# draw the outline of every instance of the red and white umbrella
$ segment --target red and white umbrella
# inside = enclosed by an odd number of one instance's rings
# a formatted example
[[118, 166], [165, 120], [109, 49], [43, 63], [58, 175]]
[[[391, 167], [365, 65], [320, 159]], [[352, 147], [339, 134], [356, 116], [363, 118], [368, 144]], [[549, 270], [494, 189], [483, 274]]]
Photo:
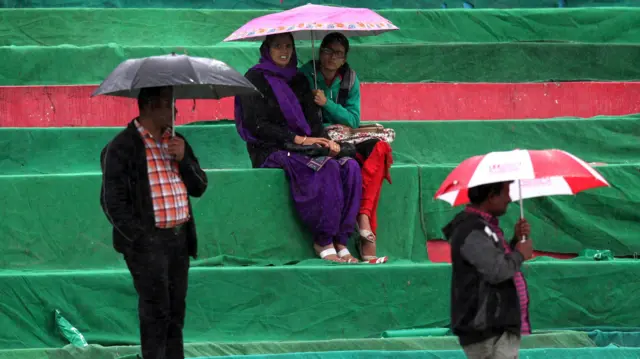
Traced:
[[509, 181], [514, 181], [510, 189], [510, 195], [513, 201], [543, 196], [556, 195], [572, 195], [588, 189], [609, 186], [608, 182], [594, 169], [584, 161], [569, 153], [561, 150], [519, 150], [500, 152], [493, 152], [483, 156], [475, 156], [464, 161], [450, 173], [436, 193], [434, 198], [445, 201], [454, 206], [465, 204], [469, 202], [467, 193], [469, 188], [485, 184]]

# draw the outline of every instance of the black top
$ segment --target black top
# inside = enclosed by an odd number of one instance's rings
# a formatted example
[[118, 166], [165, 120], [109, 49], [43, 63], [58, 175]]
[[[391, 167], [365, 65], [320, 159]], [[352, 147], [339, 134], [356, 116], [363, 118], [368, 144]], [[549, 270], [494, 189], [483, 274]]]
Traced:
[[[145, 145], [133, 121], [114, 138], [101, 152], [101, 167], [103, 172], [100, 202], [104, 212], [113, 227], [113, 244], [116, 251], [125, 254], [143, 247], [145, 242], [155, 230], [155, 217], [149, 181]], [[179, 162], [179, 171], [189, 196], [200, 197], [205, 191], [207, 187], [207, 177], [200, 167], [198, 161], [189, 145], [185, 139], [185, 152], [183, 160]], [[185, 224], [186, 236], [188, 243], [189, 255], [195, 258], [197, 254], [197, 238], [193, 212], [189, 199], [190, 220]], [[176, 136], [183, 138], [180, 134], [176, 132]]]
[[459, 337], [461, 345], [469, 345], [506, 332], [520, 336], [521, 324], [520, 302], [514, 280], [514, 275], [519, 270], [524, 259], [521, 253], [516, 251], [506, 254], [503, 245], [486, 221], [480, 215], [463, 211], [456, 216], [443, 230], [446, 238], [450, 241], [452, 266], [451, 301], [451, 326], [453, 333]]
[[[276, 96], [264, 75], [259, 70], [249, 70], [245, 76], [260, 92], [263, 96], [259, 95], [241, 96], [240, 100], [243, 111], [243, 125], [260, 142], [254, 143], [247, 143], [247, 148], [254, 168], [261, 167], [269, 155], [283, 148], [284, 143], [293, 143], [295, 134], [288, 129], [287, 121], [281, 111]], [[299, 101], [306, 119], [310, 126], [312, 132], [310, 137], [327, 137], [323, 126], [319, 107], [313, 102], [313, 95], [308, 80], [303, 74], [299, 73], [293, 78], [289, 84]]]

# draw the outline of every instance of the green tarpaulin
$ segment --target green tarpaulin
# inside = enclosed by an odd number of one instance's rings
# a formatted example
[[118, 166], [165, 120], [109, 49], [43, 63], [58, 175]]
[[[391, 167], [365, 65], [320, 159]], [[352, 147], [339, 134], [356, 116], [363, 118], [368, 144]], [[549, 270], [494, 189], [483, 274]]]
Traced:
[[[640, 79], [640, 69], [635, 63], [640, 54], [640, 45], [557, 43], [457, 43], [411, 44], [388, 45], [366, 44], [354, 45], [350, 51], [349, 63], [358, 71], [360, 79], [365, 82], [530, 82], [594, 80], [611, 81], [631, 81]], [[129, 47], [112, 44], [82, 47], [70, 46], [42, 46], [0, 47], [0, 86], [98, 84], [119, 64], [126, 59], [181, 52], [182, 48], [178, 46], [167, 46]], [[186, 47], [189, 55], [215, 58], [226, 62], [242, 73], [258, 62], [258, 44], [243, 43], [203, 47]], [[298, 48], [300, 60], [310, 59], [310, 44]]]
[[[635, 206], [639, 199], [637, 170], [638, 164], [637, 117], [631, 116], [622, 118], [574, 119], [530, 121], [424, 122], [392, 122], [387, 125], [396, 129], [397, 139], [393, 144], [396, 165], [392, 169], [393, 186], [385, 183], [380, 206], [380, 252], [396, 258], [426, 261], [425, 240], [441, 238], [441, 229], [458, 209], [431, 198], [452, 167], [467, 157], [495, 150], [562, 148], [586, 160], [608, 163], [601, 171], [614, 187], [585, 192], [575, 197], [550, 197], [525, 201], [525, 209], [536, 234], [536, 249], [547, 251], [576, 253], [585, 248], [608, 249], [616, 255], [630, 255], [640, 250], [640, 241], [633, 235], [640, 230], [640, 221]], [[116, 133], [115, 128], [20, 129], [0, 128], [0, 147], [10, 149], [0, 161], [0, 205], [9, 209], [0, 225], [5, 236], [1, 268], [101, 268], [115, 266], [119, 258], [111, 249], [109, 225], [99, 206], [99, 152]], [[279, 170], [250, 170], [244, 144], [239, 140], [233, 124], [217, 124], [206, 126], [186, 126], [179, 129], [192, 144], [204, 168], [208, 168], [212, 184], [203, 198], [194, 200], [200, 236], [200, 253], [202, 258], [229, 264], [279, 264], [313, 257], [308, 234], [298, 222], [291, 206], [286, 179]], [[504, 221], [508, 230], [517, 216], [517, 204]], [[237, 207], [236, 203], [254, 203], [249, 209]], [[247, 226], [247, 217], [262, 226]], [[280, 238], [290, 238], [290, 243], [283, 245]], [[492, 141], [477, 141], [476, 138], [492, 138]], [[79, 250], [76, 243], [86, 243]], [[257, 246], [255, 236], [262, 238]]]
[[[271, 267], [191, 268], [185, 336], [187, 342], [248, 342], [380, 338], [384, 331], [411, 328], [445, 327], [449, 320], [450, 265], [401, 262], [382, 265], [331, 265], [318, 260], [298, 265]], [[120, 270], [0, 271], [0, 294], [3, 309], [0, 313], [0, 327], [12, 329], [0, 331], [0, 348], [9, 349], [60, 347], [67, 344], [55, 327], [52, 309], [57, 307], [86, 338], [87, 342], [102, 345], [138, 344], [137, 302], [130, 275], [125, 268]], [[532, 325], [535, 330], [570, 327], [596, 327], [605, 324], [614, 327], [636, 327], [640, 304], [632, 294], [640, 291], [640, 262], [632, 260], [601, 262], [574, 260], [547, 260], [537, 259], [523, 266], [530, 291]], [[457, 342], [453, 337], [440, 346], [427, 349], [456, 349]], [[340, 348], [310, 347], [313, 351], [332, 350], [349, 350], [348, 344]], [[76, 242], [76, 248], [84, 247], [86, 242]], [[430, 338], [439, 344], [443, 338]]]
[[[26, 9], [22, 10], [0, 10], [0, 46], [48, 46], [71, 45], [80, 46], [114, 44], [125, 46], [209, 46], [216, 45], [238, 28], [253, 18], [272, 13], [268, 11], [250, 10], [202, 10], [184, 9], [167, 11], [159, 9]], [[376, 36], [350, 38], [351, 43], [381, 44], [392, 43], [485, 43], [531, 41], [556, 41], [588, 43], [624, 43], [635, 44], [640, 41], [640, 8], [613, 8], [607, 9], [579, 8], [573, 9], [486, 10], [479, 11], [455, 10], [444, 11], [430, 10], [381, 10], [380, 14], [394, 23], [401, 29]], [[171, 27], [170, 33], [163, 30]]]
[[[198, 222], [200, 259], [192, 262], [185, 332], [188, 357], [253, 354], [294, 353], [277, 359], [397, 357], [462, 358], [455, 337], [375, 339], [405, 329], [447, 327], [448, 319], [450, 265], [428, 263], [425, 241], [440, 237], [440, 229], [456, 211], [431, 196], [454, 164], [471, 155], [499, 149], [560, 147], [590, 161], [607, 162], [600, 170], [614, 186], [570, 197], [552, 197], [525, 201], [525, 214], [532, 224], [536, 250], [574, 253], [587, 248], [609, 250], [616, 255], [631, 255], [640, 251], [639, 179], [638, 116], [621, 118], [577, 119], [534, 121], [391, 123], [399, 135], [393, 145], [397, 165], [392, 169], [393, 185], [385, 185], [380, 206], [379, 252], [392, 258], [386, 266], [338, 265], [314, 259], [309, 234], [299, 225], [291, 205], [286, 180], [280, 170], [249, 170], [245, 151], [232, 125], [190, 126], [179, 129], [189, 138], [210, 177], [208, 193], [193, 203]], [[99, 206], [100, 175], [98, 171], [99, 151], [118, 129], [109, 128], [77, 129], [0, 129], [0, 207], [2, 211], [0, 251], [0, 328], [0, 358], [112, 358], [137, 352], [138, 338], [135, 291], [122, 259], [112, 248], [110, 228]], [[639, 80], [636, 60], [640, 53], [637, 9], [567, 11], [384, 11], [403, 31], [374, 38], [356, 40], [349, 60], [363, 81], [414, 82], [426, 81], [509, 82], [564, 80]], [[249, 18], [265, 12], [109, 10], [94, 11], [71, 9], [46, 11], [0, 10], [0, 85], [46, 85], [97, 84], [119, 63], [127, 58], [187, 51], [190, 55], [215, 57], [244, 71], [257, 60], [257, 44], [218, 44], [222, 37]], [[616, 259], [598, 262], [585, 257], [564, 261], [541, 257], [524, 265], [531, 296], [531, 318], [534, 329], [608, 326], [619, 328], [636, 328], [639, 305], [632, 294], [640, 291], [640, 261]], [[522, 348], [547, 347], [521, 353], [530, 358], [575, 357], [622, 358], [638, 356], [637, 349], [593, 348], [610, 344], [636, 346], [636, 334], [619, 331], [614, 333], [547, 333], [524, 338]], [[22, 1], [0, 0], [0, 7], [160, 7], [261, 9], [295, 5], [293, 0], [282, 6], [277, 0], [219, 1]], [[440, 1], [352, 1], [332, 1], [349, 6], [426, 8], [440, 5]], [[70, 349], [53, 314], [58, 309], [91, 346]], [[477, 0], [476, 7], [556, 6], [549, 1]], [[515, 205], [503, 223], [508, 233], [519, 212]], [[600, 5], [604, 1], [572, 0], [570, 5]], [[311, 58], [309, 45], [301, 46], [301, 59]]]
[[[219, 342], [199, 343], [186, 343], [185, 348], [185, 354], [186, 358], [222, 356], [291, 353], [304, 353], [335, 351], [358, 351], [365, 350], [388, 351], [413, 351], [454, 350], [458, 349], [457, 340], [451, 337], [442, 338], [418, 338], [370, 339], [338, 339], [326, 341], [298, 341], [292, 342], [284, 341], [223, 343]], [[90, 345], [85, 348], [78, 348], [68, 345], [63, 348], [0, 350], [0, 359], [113, 359], [117, 358], [136, 359], [134, 355], [139, 352], [139, 346], [113, 346], [105, 347], [98, 345]], [[561, 331], [559, 332], [536, 334], [523, 338], [521, 345], [522, 349], [535, 348], [594, 348], [595, 344], [589, 337], [587, 333], [572, 331]]]
[[[153, 1], [139, 0], [0, 0], [0, 7], [13, 8], [43, 8], [66, 7], [105, 8], [187, 8], [200, 9], [204, 8], [231, 9], [285, 9], [306, 4], [309, 0], [218, 0], [214, 1], [206, 0], [192, 0], [188, 1], [174, 0], [157, 0]], [[451, 8], [463, 7], [465, 1], [461, 0], [319, 0], [313, 2], [317, 4], [346, 6], [353, 7], [366, 7], [378, 9], [397, 8], [423, 9], [428, 8], [441, 8], [443, 2], [448, 4]], [[515, 7], [532, 8], [554, 8], [558, 6], [558, 0], [467, 0], [478, 8], [511, 8]], [[573, 7], [590, 6], [639, 6], [635, 0], [569, 0], [567, 6]]]
[[[111, 228], [99, 206], [100, 174], [32, 176], [0, 176], [0, 206], [5, 209], [0, 227], [2, 234], [0, 268], [43, 269], [118, 268], [123, 264], [111, 246]], [[311, 235], [302, 227], [292, 206], [288, 187], [283, 172], [276, 170], [208, 170], [210, 186], [204, 197], [193, 201], [198, 226], [200, 258], [210, 264], [239, 265], [261, 265], [290, 263], [313, 258]], [[638, 165], [601, 167], [601, 173], [617, 187], [593, 190], [574, 196], [549, 197], [525, 201], [525, 215], [533, 227], [534, 246], [537, 250], [564, 253], [576, 253], [585, 248], [608, 249], [618, 256], [640, 252], [640, 216], [636, 205], [640, 201]], [[379, 211], [378, 253], [397, 259], [406, 259], [419, 262], [427, 260], [425, 241], [442, 237], [441, 229], [460, 208], [450, 208], [448, 204], [431, 198], [452, 167], [398, 166], [391, 170], [393, 185], [384, 184]], [[502, 223], [509, 237], [519, 213], [518, 205], [514, 203]]]
[[[425, 241], [442, 237], [441, 229], [459, 209], [432, 198], [440, 184], [455, 165], [467, 157], [495, 150], [562, 148], [586, 160], [609, 163], [598, 169], [614, 186], [585, 192], [575, 196], [549, 197], [524, 201], [526, 214], [533, 226], [536, 250], [576, 254], [585, 248], [611, 250], [614, 255], [632, 255], [640, 250], [640, 216], [636, 208], [640, 198], [640, 183], [636, 116], [621, 118], [579, 119], [528, 121], [429, 122], [392, 122], [387, 125], [397, 130], [397, 139], [392, 145], [396, 162], [391, 172], [393, 183], [384, 185], [379, 212], [379, 252], [394, 258], [419, 262], [427, 260]], [[98, 159], [100, 151], [119, 129], [111, 128], [20, 129], [0, 128], [0, 147], [8, 149], [0, 162], [0, 206], [7, 209], [0, 226], [3, 235], [0, 268], [62, 269], [67, 268], [111, 268], [121, 266], [120, 258], [112, 249], [110, 227], [99, 205], [100, 176]], [[281, 264], [314, 258], [309, 235], [300, 224], [292, 207], [287, 182], [281, 170], [250, 170], [246, 152], [233, 126], [227, 123], [207, 126], [186, 126], [179, 129], [194, 147], [203, 167], [207, 169], [211, 184], [206, 194], [193, 202], [198, 222], [201, 258], [211, 264], [240, 265]], [[519, 211], [516, 203], [503, 221], [509, 234]], [[477, 138], [493, 139], [480, 142]]]
[[[466, 359], [467, 357], [461, 350], [451, 351], [425, 351], [403, 352], [384, 352], [367, 350], [369, 351], [362, 351], [328, 352], [320, 353], [298, 353], [271, 355], [233, 356], [228, 359]], [[571, 349], [533, 349], [520, 351], [519, 356], [528, 359], [547, 359], [552, 358], [556, 359], [595, 358], [601, 359], [610, 358], [608, 359], [637, 358], [640, 354], [640, 349], [634, 349], [609, 347], [607, 348]], [[208, 359], [203, 357], [197, 359]]]
[[[469, 157], [493, 151], [521, 148], [534, 149], [558, 148], [568, 151], [589, 162], [602, 162], [610, 164], [627, 164], [640, 162], [640, 114], [620, 117], [604, 116], [586, 119], [570, 118], [535, 120], [449, 121], [384, 121], [384, 126], [394, 129], [397, 135], [392, 145], [395, 165], [443, 165], [454, 166]], [[71, 127], [67, 128], [0, 128], [0, 149], [6, 149], [0, 157], [0, 175], [84, 173], [100, 171], [99, 160], [100, 151], [122, 128], [108, 128], [102, 127], [86, 128]], [[178, 127], [178, 131], [186, 136], [198, 157], [203, 168], [212, 169], [249, 169], [250, 165], [245, 143], [240, 139], [232, 121], [215, 121], [202, 125], [196, 124]], [[123, 126], [131, 119], [121, 118]]]

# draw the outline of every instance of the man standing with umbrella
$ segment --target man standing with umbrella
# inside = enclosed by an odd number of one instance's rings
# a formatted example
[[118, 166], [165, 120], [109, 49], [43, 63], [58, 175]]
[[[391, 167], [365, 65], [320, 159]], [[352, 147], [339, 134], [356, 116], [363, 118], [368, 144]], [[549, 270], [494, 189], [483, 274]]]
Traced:
[[[521, 335], [530, 334], [529, 299], [526, 283], [520, 269], [522, 262], [532, 257], [532, 243], [528, 238], [530, 227], [524, 219], [523, 199], [554, 195], [572, 195], [588, 189], [609, 186], [608, 182], [594, 169], [584, 161], [569, 153], [561, 150], [525, 150], [499, 151], [469, 158], [460, 163], [447, 177], [434, 196], [455, 206], [472, 202], [469, 206], [455, 217], [443, 230], [446, 238], [450, 241], [453, 273], [452, 278], [451, 326], [469, 358], [517, 358]], [[520, 220], [516, 225], [514, 238], [509, 246], [505, 241], [497, 217], [504, 215], [511, 200], [520, 200]]]
[[172, 136], [173, 94], [171, 87], [141, 88], [138, 97], [140, 116], [135, 119], [104, 148], [101, 155], [103, 177], [101, 204], [105, 214], [113, 226], [114, 248], [123, 255], [132, 277], [139, 299], [138, 306], [143, 359], [168, 358], [184, 358], [182, 331], [185, 317], [185, 304], [190, 256], [195, 258], [197, 253], [197, 242], [195, 224], [189, 196], [201, 197], [207, 188], [207, 178], [191, 148], [181, 135]]
[[504, 215], [511, 200], [510, 193], [510, 181], [480, 185], [468, 189], [468, 196], [471, 204], [456, 216], [443, 230], [446, 238], [450, 241], [452, 262], [451, 317], [451, 328], [458, 337], [468, 359], [512, 359], [518, 357], [521, 332], [529, 333], [528, 298], [525, 281], [520, 270], [522, 263], [532, 257], [533, 250], [531, 240], [520, 240], [530, 234], [530, 226], [523, 218], [516, 224], [513, 249], [505, 241], [503, 232], [499, 226], [498, 217]]
[[257, 92], [256, 88], [236, 70], [219, 60], [171, 54], [167, 56], [155, 56], [124, 61], [104, 80], [92, 96], [103, 95], [137, 98], [140, 116], [135, 119], [104, 148], [101, 154], [103, 181], [101, 192], [101, 205], [113, 228], [114, 249], [123, 254], [139, 297], [138, 306], [143, 359], [184, 359], [182, 331], [185, 317], [185, 304], [190, 256], [195, 258], [197, 254], [197, 241], [194, 217], [189, 198], [202, 196], [207, 188], [207, 178], [191, 148], [182, 135], [175, 133], [175, 99], [214, 99]]

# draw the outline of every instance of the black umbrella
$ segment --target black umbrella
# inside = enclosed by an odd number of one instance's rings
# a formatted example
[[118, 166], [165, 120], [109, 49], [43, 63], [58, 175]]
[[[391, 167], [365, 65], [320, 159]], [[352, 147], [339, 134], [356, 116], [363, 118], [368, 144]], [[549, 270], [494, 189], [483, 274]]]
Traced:
[[258, 91], [248, 80], [237, 71], [225, 63], [214, 59], [172, 54], [168, 55], [126, 60], [119, 65], [102, 83], [93, 93], [92, 96], [103, 95], [137, 98], [140, 89], [149, 87], [172, 86], [174, 90], [174, 99], [218, 99], [233, 96], [257, 93]]
[[141, 88], [168, 86], [173, 87], [173, 99], [217, 99], [239, 95], [255, 94], [260, 92], [243, 75], [225, 63], [214, 59], [172, 54], [168, 55], [126, 60], [119, 65], [90, 96], [106, 95], [133, 98], [137, 98]]

